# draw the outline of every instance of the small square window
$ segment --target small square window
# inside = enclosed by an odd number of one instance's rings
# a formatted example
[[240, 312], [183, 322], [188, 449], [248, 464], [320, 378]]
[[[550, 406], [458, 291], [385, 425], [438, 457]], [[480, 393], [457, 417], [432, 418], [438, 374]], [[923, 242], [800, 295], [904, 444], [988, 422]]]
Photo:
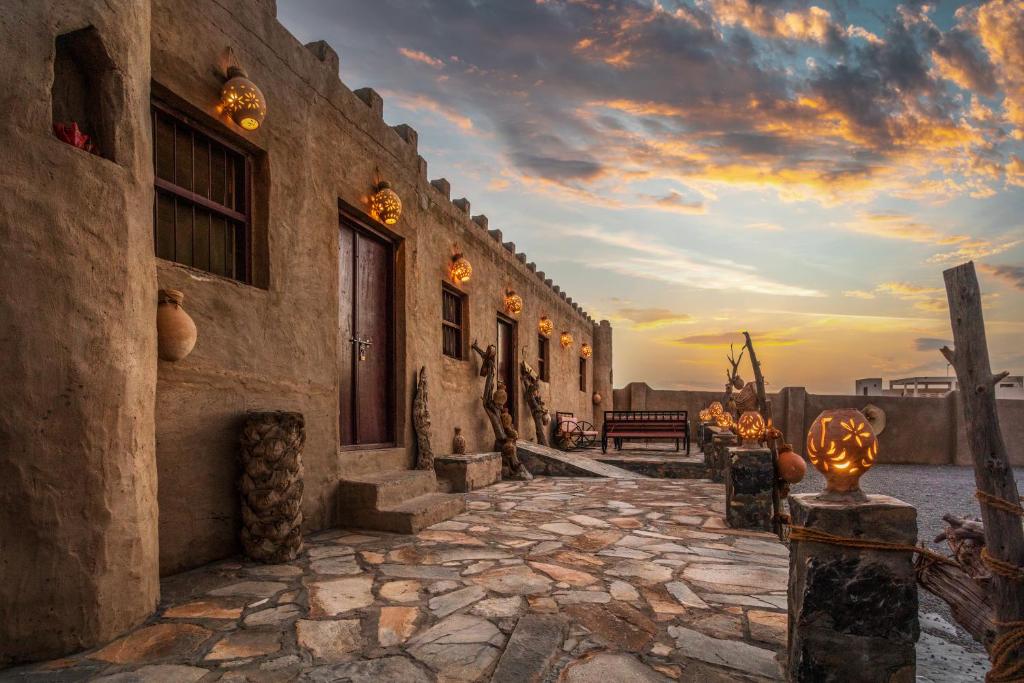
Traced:
[[459, 360], [465, 360], [465, 319], [466, 299], [465, 295], [446, 284], [442, 284], [442, 351], [444, 355]]
[[537, 370], [539, 378], [544, 381], [550, 381], [549, 370], [550, 361], [549, 352], [549, 339], [543, 335], [538, 335], [538, 365]]

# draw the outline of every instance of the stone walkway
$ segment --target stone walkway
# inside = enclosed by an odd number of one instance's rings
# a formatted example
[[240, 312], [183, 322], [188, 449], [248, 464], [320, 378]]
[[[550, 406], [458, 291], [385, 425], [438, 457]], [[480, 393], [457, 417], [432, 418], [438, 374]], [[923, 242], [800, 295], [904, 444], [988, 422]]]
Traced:
[[539, 478], [529, 482], [504, 482], [468, 495], [468, 512], [412, 537], [336, 530], [313, 535], [299, 561], [286, 565], [265, 566], [228, 560], [165, 580], [158, 618], [100, 650], [0, 674], [1, 679], [43, 681], [355, 681], [564, 681], [568, 683], [675, 680], [708, 682], [781, 680], [777, 655], [785, 646], [788, 550], [770, 535], [723, 528], [724, 487], [706, 481], [629, 479]]

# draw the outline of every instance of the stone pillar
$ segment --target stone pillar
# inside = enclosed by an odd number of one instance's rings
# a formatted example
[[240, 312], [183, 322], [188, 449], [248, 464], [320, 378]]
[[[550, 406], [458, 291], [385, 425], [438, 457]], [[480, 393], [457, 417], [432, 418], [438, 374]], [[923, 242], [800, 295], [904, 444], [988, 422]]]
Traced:
[[726, 521], [729, 527], [772, 531], [774, 510], [772, 496], [775, 477], [771, 451], [761, 446], [754, 447], [727, 447], [726, 488]]
[[705, 463], [708, 467], [709, 473], [709, 478], [716, 482], [724, 482], [728, 456], [728, 448], [738, 445], [738, 437], [733, 432], [716, 428], [706, 430], [712, 437], [705, 452]]
[[809, 424], [805, 420], [807, 393], [805, 387], [785, 387], [779, 393], [779, 402], [783, 404], [781, 412], [773, 409], [775, 423], [789, 439], [799, 441], [803, 438], [792, 435], [806, 435]]
[[612, 364], [613, 359], [612, 346], [612, 329], [609, 320], [604, 320], [593, 324], [593, 392], [600, 394], [602, 398], [601, 404], [593, 407], [593, 423], [598, 431], [602, 429], [604, 411], [613, 409], [613, 387]]
[[[157, 298], [153, 236], [153, 184], [150, 133], [150, 3], [125, 0], [98, 2], [56, 1], [7, 4], [0, 28], [0, 105], [5, 113], [0, 138], [6, 161], [0, 181], [0, 292], [0, 377], [4, 377], [4, 408], [0, 417], [0, 668], [6, 663], [54, 657], [100, 644], [147, 619], [159, 598], [157, 503], [154, 415], [157, 351], [155, 322]], [[88, 127], [99, 132], [101, 157], [65, 144], [50, 134], [51, 110], [70, 113], [73, 89], [51, 89], [56, 73], [69, 84], [78, 71], [93, 79], [84, 97], [100, 97]], [[62, 61], [56, 64], [57, 36], [68, 34], [61, 42]]]
[[[790, 544], [788, 680], [800, 682], [889, 683], [913, 683], [916, 675], [915, 644], [919, 636], [918, 601], [912, 552], [906, 551], [881, 551], [796, 540]], [[870, 495], [865, 503], [819, 501], [816, 494], [799, 494], [788, 497], [794, 527], [807, 527], [838, 536], [914, 545], [917, 539], [916, 508], [889, 496]]]

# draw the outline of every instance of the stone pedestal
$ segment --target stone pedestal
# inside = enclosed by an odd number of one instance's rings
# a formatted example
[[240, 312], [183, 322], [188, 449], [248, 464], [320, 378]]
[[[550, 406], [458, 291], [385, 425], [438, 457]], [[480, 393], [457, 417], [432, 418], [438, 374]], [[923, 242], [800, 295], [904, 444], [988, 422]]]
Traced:
[[472, 454], [463, 454], [439, 455], [435, 457], [434, 468], [438, 478], [450, 482], [452, 492], [467, 492], [488, 486], [500, 480], [502, 464], [500, 452], [495, 451]]
[[[790, 545], [788, 674], [791, 681], [825, 683], [832, 681], [848, 683], [912, 683], [916, 676], [915, 644], [919, 636], [918, 601], [912, 552], [880, 551], [798, 540]], [[914, 545], [917, 539], [916, 508], [894, 498], [872, 495], [862, 504], [818, 501], [817, 494], [801, 494], [788, 497], [793, 526], [817, 529], [833, 535]]]
[[708, 467], [709, 477], [716, 482], [722, 482], [725, 478], [725, 473], [728, 466], [728, 449], [737, 445], [738, 441], [737, 435], [730, 431], [712, 428], [716, 430], [713, 434], [710, 444], [705, 451], [705, 463]]
[[772, 531], [773, 511], [772, 496], [774, 481], [774, 469], [771, 453], [766, 447], [727, 447], [726, 490], [726, 520], [729, 527]]

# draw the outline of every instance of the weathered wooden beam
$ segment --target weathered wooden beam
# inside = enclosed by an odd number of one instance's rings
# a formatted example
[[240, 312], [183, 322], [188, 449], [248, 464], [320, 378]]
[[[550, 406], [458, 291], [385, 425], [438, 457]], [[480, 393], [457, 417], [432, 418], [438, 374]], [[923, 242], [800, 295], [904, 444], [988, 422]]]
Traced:
[[[987, 553], [997, 561], [1019, 568], [1024, 567], [1024, 533], [1019, 515], [1011, 511], [1013, 505], [1019, 509], [1020, 499], [998, 419], [995, 389], [998, 380], [991, 370], [983, 317], [980, 290], [973, 261], [944, 271], [954, 343], [954, 351], [945, 346], [940, 351], [955, 370], [962, 402], [967, 442], [973, 458], [976, 485], [982, 499], [987, 495], [1003, 500], [1006, 506], [998, 507], [982, 500], [981, 509]], [[995, 611], [999, 637], [1011, 631], [1010, 627], [998, 625], [1024, 620], [1024, 582], [1005, 576], [989, 562], [993, 575], [990, 584], [990, 599]], [[1010, 661], [1024, 661], [1024, 647], [1018, 647], [1016, 652], [1009, 653]]]
[[[759, 411], [764, 418], [774, 424], [771, 406], [767, 399], [765, 383], [760, 363], [756, 355], [749, 332], [744, 331], [745, 344], [752, 367], [755, 380], [758, 406]], [[773, 532], [782, 537], [782, 517], [783, 511], [779, 481], [775, 481], [772, 490], [773, 518]], [[773, 470], [777, 475], [778, 469], [778, 445], [775, 439], [768, 439], [768, 444], [772, 459]]]

